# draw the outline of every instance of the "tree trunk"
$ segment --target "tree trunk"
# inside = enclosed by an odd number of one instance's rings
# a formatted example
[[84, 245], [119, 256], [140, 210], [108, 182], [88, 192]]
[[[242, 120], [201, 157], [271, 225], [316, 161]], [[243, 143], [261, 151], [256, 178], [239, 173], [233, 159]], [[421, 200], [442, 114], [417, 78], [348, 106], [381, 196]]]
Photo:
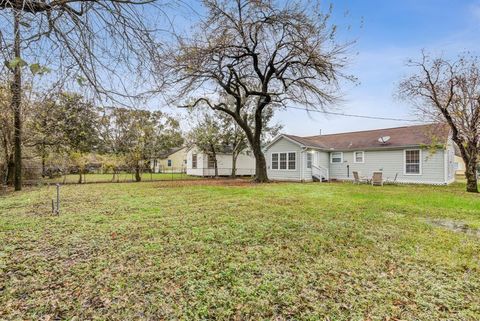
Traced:
[[[20, 191], [22, 187], [22, 130], [21, 107], [21, 92], [22, 88], [21, 69], [21, 64], [17, 61], [16, 65], [13, 69], [13, 79], [11, 86], [12, 101], [11, 102], [14, 113], [14, 161], [15, 165], [14, 180], [14, 185], [15, 191]], [[14, 56], [17, 60], [21, 59], [20, 42], [20, 12], [15, 9], [13, 15], [14, 13]]]
[[261, 183], [265, 183], [269, 181], [267, 173], [266, 160], [262, 150], [260, 142], [253, 142], [252, 146], [251, 146], [255, 157], [256, 163], [256, 169], [254, 182]]
[[135, 181], [137, 182], [141, 182], [140, 168], [141, 167], [137, 165], [135, 168]]
[[[46, 157], [45, 152], [42, 152], [41, 160], [42, 172], [42, 178], [45, 178], [46, 176]], [[52, 174], [49, 175], [52, 176]]]
[[81, 184], [82, 182], [82, 171], [79, 171], [79, 177], [78, 184]]
[[239, 154], [235, 151], [233, 151], [232, 156], [232, 169], [231, 176], [232, 178], [236, 178], [236, 166], [238, 155]]
[[218, 178], [218, 166], [217, 162], [216, 153], [214, 152], [213, 154], [214, 164], [215, 178]]
[[467, 192], [479, 193], [478, 192], [477, 171], [477, 162], [473, 160], [467, 163], [466, 162], [466, 166], [465, 175], [467, 179], [467, 186], [466, 188]]

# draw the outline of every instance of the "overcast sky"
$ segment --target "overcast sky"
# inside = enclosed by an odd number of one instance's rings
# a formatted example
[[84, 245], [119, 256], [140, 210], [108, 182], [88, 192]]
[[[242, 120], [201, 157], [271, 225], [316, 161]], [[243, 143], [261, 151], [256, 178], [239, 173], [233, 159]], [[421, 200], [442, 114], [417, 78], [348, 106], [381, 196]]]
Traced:
[[[351, 51], [351, 64], [348, 71], [359, 79], [358, 85], [343, 85], [343, 102], [335, 106], [338, 112], [371, 116], [414, 119], [410, 103], [396, 100], [394, 94], [401, 79], [414, 71], [404, 65], [409, 58], [416, 59], [420, 58], [422, 49], [435, 56], [453, 57], [465, 51], [480, 54], [480, 0], [461, 1], [457, 0], [404, 0], [400, 1], [388, 0], [333, 0], [334, 11], [333, 22], [339, 26], [341, 40], [357, 40]], [[288, 109], [277, 113], [276, 121], [284, 125], [284, 133], [299, 135], [317, 135], [321, 129], [323, 134], [401, 126], [413, 123], [405, 122], [376, 120], [335, 116], [327, 116], [317, 113], [311, 113], [301, 110]], [[201, 11], [197, 1], [191, 0], [191, 6]], [[187, 25], [193, 22], [184, 16], [185, 21]]]

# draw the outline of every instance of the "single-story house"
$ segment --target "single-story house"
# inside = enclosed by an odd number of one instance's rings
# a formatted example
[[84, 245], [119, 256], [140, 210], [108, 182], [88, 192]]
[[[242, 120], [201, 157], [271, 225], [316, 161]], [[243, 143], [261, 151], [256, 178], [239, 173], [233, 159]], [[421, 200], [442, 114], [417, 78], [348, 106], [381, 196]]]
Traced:
[[373, 172], [379, 171], [383, 172], [383, 180], [401, 183], [448, 184], [455, 180], [454, 158], [455, 154], [454, 145], [447, 127], [437, 124], [420, 125], [353, 132], [302, 137], [291, 135], [279, 135], [265, 149], [267, 164], [268, 177], [273, 180], [289, 180], [298, 181], [353, 180], [353, 171], [357, 171], [361, 176], [372, 177]]
[[163, 153], [152, 159], [151, 158], [150, 164], [152, 172], [157, 173], [167, 172], [181, 173], [186, 171], [187, 155], [187, 147], [183, 146], [184, 147], [179, 147], [173, 148]]
[[[208, 177], [215, 175], [214, 159], [206, 153], [200, 150], [195, 146], [193, 146], [187, 150], [187, 168], [186, 170], [188, 175]], [[251, 176], [255, 174], [255, 158], [250, 150], [246, 149], [238, 155], [236, 163], [236, 175], [241, 176]], [[218, 172], [219, 176], [230, 176], [232, 173], [232, 148], [229, 146], [225, 146], [216, 153]]]

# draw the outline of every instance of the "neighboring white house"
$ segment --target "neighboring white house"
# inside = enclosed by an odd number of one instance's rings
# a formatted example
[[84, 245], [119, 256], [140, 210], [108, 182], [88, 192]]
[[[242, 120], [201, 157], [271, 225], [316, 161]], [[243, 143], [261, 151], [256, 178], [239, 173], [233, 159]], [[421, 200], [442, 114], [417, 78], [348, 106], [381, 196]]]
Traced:
[[[200, 150], [194, 146], [187, 151], [187, 174], [195, 176], [215, 176], [214, 159]], [[250, 150], [246, 150], [239, 153], [236, 163], [236, 175], [241, 176], [250, 176], [255, 174], [255, 159]], [[217, 153], [216, 157], [219, 176], [230, 176], [232, 173], [232, 155], [231, 148], [227, 147]]]
[[359, 172], [361, 176], [371, 177], [374, 171], [383, 171], [383, 180], [403, 183], [448, 184], [455, 180], [454, 158], [455, 154], [454, 145], [450, 137], [448, 129], [444, 126], [433, 124], [425, 125], [411, 126], [345, 133], [304, 137], [289, 135], [281, 135], [274, 139], [266, 148], [267, 169], [269, 179], [278, 180], [310, 181], [315, 180], [353, 180], [353, 171]]

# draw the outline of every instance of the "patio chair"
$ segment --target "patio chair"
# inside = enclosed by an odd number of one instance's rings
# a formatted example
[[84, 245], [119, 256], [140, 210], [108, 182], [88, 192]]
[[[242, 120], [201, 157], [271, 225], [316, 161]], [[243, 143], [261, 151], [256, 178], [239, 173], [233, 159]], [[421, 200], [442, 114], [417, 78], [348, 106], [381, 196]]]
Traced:
[[353, 171], [354, 181], [353, 183], [355, 184], [368, 183], [368, 178], [364, 177], [360, 177], [359, 173], [357, 171]]
[[372, 186], [383, 186], [383, 173], [381, 172], [373, 172], [373, 174], [371, 182]]

